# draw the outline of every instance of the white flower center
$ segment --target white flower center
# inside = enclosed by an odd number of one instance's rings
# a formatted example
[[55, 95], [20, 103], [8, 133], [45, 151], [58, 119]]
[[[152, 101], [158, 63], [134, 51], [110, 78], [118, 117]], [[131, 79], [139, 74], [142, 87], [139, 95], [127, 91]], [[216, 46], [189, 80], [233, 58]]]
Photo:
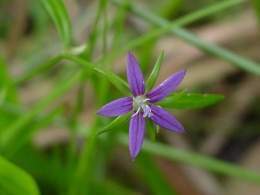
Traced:
[[151, 117], [152, 115], [151, 109], [148, 103], [148, 101], [149, 99], [143, 96], [135, 96], [137, 97], [133, 97], [133, 107], [136, 112], [136, 114], [140, 112], [141, 110], [143, 113], [143, 117]]

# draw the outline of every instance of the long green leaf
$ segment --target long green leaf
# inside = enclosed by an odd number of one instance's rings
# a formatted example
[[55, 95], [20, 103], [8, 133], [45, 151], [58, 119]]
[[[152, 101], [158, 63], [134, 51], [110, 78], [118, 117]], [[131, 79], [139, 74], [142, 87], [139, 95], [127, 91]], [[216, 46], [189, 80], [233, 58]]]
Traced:
[[56, 64], [62, 59], [60, 55], [53, 57], [49, 59], [45, 62], [40, 64], [35, 67], [31, 68], [21, 76], [16, 79], [15, 82], [17, 84], [22, 84], [24, 82], [29, 80], [34, 77], [34, 76], [44, 72], [48, 70]]
[[159, 104], [164, 107], [170, 108], [183, 109], [194, 109], [206, 107], [217, 103], [224, 99], [224, 95], [210, 94], [190, 93], [182, 92], [178, 92], [180, 93], [175, 93], [172, 95], [166, 98], [162, 101]]
[[[218, 160], [211, 157], [204, 156], [201, 154], [190, 152], [184, 150], [171, 147], [164, 144], [152, 142], [151, 142], [145, 139], [143, 147], [143, 151], [169, 159], [181, 163], [189, 164], [195, 166], [224, 175], [235, 177], [245, 181], [249, 181], [254, 182], [260, 184], [260, 174], [255, 171], [245, 169], [236, 165]], [[120, 143], [124, 145], [128, 145], [128, 140], [127, 135], [125, 135], [121, 134], [118, 138]]]
[[39, 191], [37, 186], [35, 182], [31, 176], [21, 169], [0, 156], [0, 194], [7, 195], [22, 195], [20, 194], [29, 195], [38, 195]]
[[51, 17], [61, 38], [65, 46], [68, 47], [70, 46], [72, 39], [72, 29], [71, 24], [68, 13], [64, 4], [63, 0], [41, 0], [42, 3], [48, 13]]
[[[168, 27], [171, 27], [171, 22], [158, 16], [151, 12], [143, 8], [141, 8], [134, 4], [126, 4], [128, 5], [124, 7], [129, 10], [145, 20], [153, 24], [162, 28], [166, 28], [163, 31], [168, 28], [170, 32], [174, 34], [185, 41], [203, 51], [222, 59], [233, 64], [234, 65], [244, 70], [252, 73], [258, 75], [260, 75], [260, 64], [250, 60], [218, 46], [214, 44], [210, 43], [207, 42], [201, 39], [192, 33], [184, 29], [177, 26], [174, 26], [174, 28], [170, 28]], [[113, 0], [116, 4], [123, 5], [124, 5], [123, 1], [119, 0]], [[228, 2], [235, 3], [239, 2], [237, 3], [243, 2], [243, 0], [231, 0]], [[158, 32], [154, 33], [158, 35]]]

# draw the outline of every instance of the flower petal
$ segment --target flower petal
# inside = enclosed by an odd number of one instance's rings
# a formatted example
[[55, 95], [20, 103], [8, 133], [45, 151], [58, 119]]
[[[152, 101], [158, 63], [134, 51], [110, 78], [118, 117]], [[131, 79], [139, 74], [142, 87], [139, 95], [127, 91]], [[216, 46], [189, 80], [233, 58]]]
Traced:
[[157, 102], [161, 100], [165, 97], [169, 95], [171, 92], [175, 91], [175, 90], [183, 79], [185, 75], [186, 71], [184, 70], [182, 70], [172, 75], [167, 79], [160, 84], [160, 85], [155, 88], [150, 92], [147, 95], [147, 97], [151, 100], [148, 100], [152, 103], [153, 103]]
[[98, 114], [104, 116], [108, 116], [110, 117], [122, 115], [132, 110], [132, 98], [130, 97], [124, 97], [115, 100], [103, 106], [97, 113]]
[[152, 114], [150, 118], [157, 124], [162, 127], [172, 131], [180, 133], [184, 131], [184, 128], [180, 122], [178, 122], [176, 118], [168, 112], [165, 110], [157, 106], [153, 105], [151, 105]]
[[145, 128], [145, 118], [143, 117], [141, 112], [139, 112], [137, 113], [132, 115], [130, 122], [129, 129], [129, 148], [130, 154], [132, 159], [136, 159], [135, 158], [138, 154], [139, 153], [143, 143]]
[[145, 90], [145, 87], [143, 75], [141, 71], [140, 67], [135, 57], [130, 53], [128, 53], [127, 60], [127, 75], [129, 86], [131, 90], [133, 95], [135, 96], [139, 95], [143, 95]]

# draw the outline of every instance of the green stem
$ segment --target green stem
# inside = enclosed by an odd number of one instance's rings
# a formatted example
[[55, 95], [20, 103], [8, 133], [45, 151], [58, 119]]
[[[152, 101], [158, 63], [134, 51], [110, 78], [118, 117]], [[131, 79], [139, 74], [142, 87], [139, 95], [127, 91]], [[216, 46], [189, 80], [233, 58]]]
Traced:
[[[260, 175], [256, 172], [244, 169], [238, 166], [227, 163], [220, 160], [217, 160], [213, 158], [190, 152], [164, 145], [164, 144], [152, 142], [146, 140], [144, 141], [143, 150], [145, 151], [152, 154], [167, 158], [168, 159], [182, 163], [189, 164], [195, 166], [224, 175], [226, 175], [253, 182], [260, 184]], [[128, 140], [127, 135], [122, 135], [122, 134], [118, 137], [120, 143], [127, 146], [128, 144]]]
[[80, 58], [79, 57], [68, 54], [64, 54], [62, 59], [66, 59], [80, 65], [84, 66], [84, 68], [98, 74], [103, 77], [106, 78], [116, 87], [124, 94], [129, 94], [128, 85], [124, 80], [112, 72], [108, 70], [102, 69], [96, 66], [91, 63]]
[[63, 58], [59, 55], [53, 57], [46, 62], [40, 64], [33, 68], [30, 68], [29, 71], [25, 72], [26, 73], [16, 79], [15, 82], [16, 85], [19, 85], [26, 81], [27, 81], [32, 78], [36, 75], [40, 74], [41, 73], [46, 71], [44, 70], [48, 70], [60, 61]]

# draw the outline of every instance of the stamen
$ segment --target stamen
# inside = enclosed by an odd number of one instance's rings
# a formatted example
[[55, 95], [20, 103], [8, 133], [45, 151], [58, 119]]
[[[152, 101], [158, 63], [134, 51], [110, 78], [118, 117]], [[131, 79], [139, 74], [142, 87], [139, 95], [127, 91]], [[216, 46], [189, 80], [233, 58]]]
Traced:
[[134, 115], [139, 113], [141, 110], [143, 113], [143, 117], [151, 117], [152, 115], [151, 109], [148, 103], [149, 99], [144, 97], [145, 96], [138, 96], [133, 98], [133, 106], [136, 111], [136, 113]]

